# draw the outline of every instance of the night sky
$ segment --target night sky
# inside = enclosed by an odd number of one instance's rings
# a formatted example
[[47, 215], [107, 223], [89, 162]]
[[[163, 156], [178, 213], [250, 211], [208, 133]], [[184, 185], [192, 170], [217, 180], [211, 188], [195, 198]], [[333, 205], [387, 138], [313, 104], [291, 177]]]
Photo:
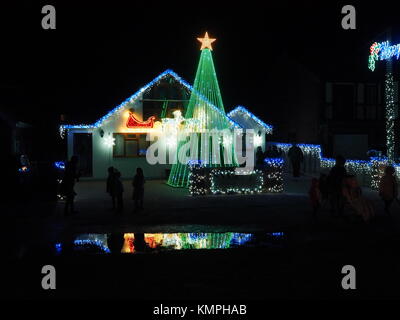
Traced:
[[[342, 30], [341, 25], [341, 9], [347, 2], [318, 2], [306, 1], [295, 4], [285, 1], [274, 4], [259, 5], [250, 1], [228, 4], [224, 2], [218, 5], [214, 2], [161, 2], [115, 1], [104, 3], [93, 1], [85, 4], [75, 1], [18, 1], [12, 5], [2, 4], [0, 24], [1, 46], [0, 104], [2, 108], [13, 109], [19, 118], [43, 126], [56, 125], [60, 114], [67, 114], [71, 120], [90, 123], [124, 100], [138, 89], [167, 68], [172, 69], [189, 82], [193, 82], [200, 53], [197, 38], [208, 31], [211, 37], [218, 38], [214, 45], [214, 60], [224, 102], [227, 112], [240, 103], [267, 120], [269, 114], [280, 111], [268, 105], [268, 96], [275, 93], [268, 90], [268, 73], [276, 58], [285, 51], [293, 59], [303, 64], [322, 79], [356, 79], [358, 74], [367, 72], [368, 49], [371, 42], [386, 40], [377, 36], [389, 26], [396, 30], [396, 5], [353, 3], [357, 11], [357, 30]], [[55, 5], [57, 12], [57, 30], [43, 30], [41, 26], [41, 7], [45, 4]], [[394, 31], [393, 42], [400, 41]]]

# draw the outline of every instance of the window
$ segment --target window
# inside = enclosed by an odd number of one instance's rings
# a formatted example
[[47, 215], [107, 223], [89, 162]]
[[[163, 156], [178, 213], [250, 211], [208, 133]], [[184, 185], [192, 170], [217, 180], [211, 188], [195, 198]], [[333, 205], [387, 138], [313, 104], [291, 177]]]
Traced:
[[354, 86], [351, 84], [335, 84], [333, 87], [333, 109], [332, 111], [334, 120], [349, 120], [354, 119], [355, 103]]
[[365, 95], [366, 101], [365, 99], [366, 105], [376, 105], [377, 103], [377, 86], [375, 85], [367, 85], [366, 88]]
[[377, 118], [376, 111], [376, 106], [374, 105], [370, 105], [366, 107], [366, 119], [373, 120], [375, 120]]
[[118, 133], [114, 133], [115, 143], [113, 150], [113, 157], [129, 158], [140, 157], [145, 157], [147, 149], [150, 145], [150, 141], [147, 141], [146, 138], [147, 134], [132, 134]]
[[357, 108], [357, 119], [362, 120], [364, 120], [365, 116], [365, 107], [362, 105], [358, 105]]

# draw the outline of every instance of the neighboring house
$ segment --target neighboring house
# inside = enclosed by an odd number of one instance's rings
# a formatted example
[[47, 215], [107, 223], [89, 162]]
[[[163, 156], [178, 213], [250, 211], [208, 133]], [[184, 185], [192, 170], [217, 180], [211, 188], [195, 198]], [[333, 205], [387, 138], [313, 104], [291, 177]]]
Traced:
[[[385, 142], [386, 138], [385, 121], [384, 83], [374, 82], [327, 82], [325, 86], [325, 103], [321, 121], [321, 130], [322, 144], [325, 156], [333, 156], [340, 154], [347, 158], [356, 159], [367, 159], [367, 150], [376, 149], [385, 152]], [[398, 99], [396, 94], [395, 99], [396, 108], [398, 108]]]
[[[164, 131], [164, 126], [177, 121], [184, 115], [192, 91], [192, 87], [171, 70], [167, 70], [140, 89], [134, 94], [93, 124], [82, 124], [78, 125], [64, 124], [60, 126], [60, 133], [67, 138], [68, 150], [68, 158], [76, 154], [79, 158], [80, 169], [84, 177], [96, 179], [104, 179], [107, 175], [107, 168], [112, 166], [119, 170], [123, 178], [133, 177], [137, 167], [142, 167], [147, 178], [166, 178], [172, 164], [149, 164], [146, 158], [146, 152], [151, 142], [146, 140], [148, 133]], [[226, 115], [232, 128], [241, 128], [240, 123], [246, 128], [252, 127], [256, 132], [260, 132], [262, 136], [260, 143], [265, 146], [265, 133], [272, 131], [272, 127], [264, 123], [241, 106], [232, 111], [232, 120]], [[216, 112], [222, 113], [219, 109], [204, 100]], [[177, 144], [169, 136], [165, 139], [170, 139], [171, 145]]]
[[31, 141], [31, 130], [32, 126], [24, 122], [15, 120], [15, 118], [10, 114], [4, 111], [0, 111], [0, 126], [1, 146], [2, 154], [8, 156], [15, 157], [23, 154], [26, 155], [26, 154], [30, 155], [32, 150], [31, 149], [32, 146]]

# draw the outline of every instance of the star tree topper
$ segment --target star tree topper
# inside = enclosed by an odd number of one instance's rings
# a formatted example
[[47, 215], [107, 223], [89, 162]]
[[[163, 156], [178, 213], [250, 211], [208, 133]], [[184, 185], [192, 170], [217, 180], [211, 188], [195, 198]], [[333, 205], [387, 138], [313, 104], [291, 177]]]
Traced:
[[208, 33], [209, 32], [206, 32], [204, 38], [197, 38], [197, 40], [201, 42], [201, 46], [200, 50], [202, 50], [208, 48], [211, 50], [212, 50], [212, 46], [211, 44], [217, 39], [211, 38], [209, 38]]

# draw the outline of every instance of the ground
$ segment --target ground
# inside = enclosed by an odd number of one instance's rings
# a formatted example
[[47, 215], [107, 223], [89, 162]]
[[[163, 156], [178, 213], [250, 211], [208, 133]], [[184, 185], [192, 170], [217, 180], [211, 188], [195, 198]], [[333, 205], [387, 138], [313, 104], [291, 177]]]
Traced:
[[[392, 218], [383, 214], [383, 206], [376, 192], [367, 188], [363, 190], [364, 195], [373, 202], [377, 217], [368, 225], [357, 219], [344, 219], [331, 217], [326, 204], [315, 222], [312, 218], [307, 193], [311, 177], [306, 176], [296, 179], [285, 175], [285, 192], [281, 194], [206, 196], [193, 197], [187, 194], [187, 190], [171, 188], [162, 181], [146, 181], [145, 208], [141, 214], [134, 214], [130, 181], [124, 181], [125, 191], [124, 195], [125, 209], [122, 216], [115, 216], [110, 209], [111, 203], [105, 191], [105, 183], [101, 181], [82, 181], [77, 184], [76, 208], [80, 213], [70, 217], [63, 217], [63, 203], [20, 203], [17, 211], [10, 209], [4, 210], [6, 227], [3, 233], [3, 242], [7, 255], [6, 273], [13, 275], [9, 279], [19, 279], [10, 283], [10, 297], [37, 298], [131, 298], [148, 300], [159, 299], [254, 299], [277, 298], [375, 298], [396, 297], [400, 278], [398, 274], [399, 263], [397, 259], [399, 244], [399, 207], [395, 203]], [[221, 231], [252, 232], [285, 232], [285, 241], [278, 247], [248, 248], [225, 250], [204, 250], [166, 252], [155, 254], [119, 255], [68, 255], [54, 256], [51, 249], [57, 243], [81, 233], [167, 232], [217, 232]], [[56, 265], [58, 278], [58, 289], [53, 292], [43, 291], [40, 286], [41, 277], [40, 268], [45, 264]], [[358, 271], [357, 276], [358, 289], [354, 291], [346, 291], [341, 288], [341, 268], [348, 264], [354, 265]]]

